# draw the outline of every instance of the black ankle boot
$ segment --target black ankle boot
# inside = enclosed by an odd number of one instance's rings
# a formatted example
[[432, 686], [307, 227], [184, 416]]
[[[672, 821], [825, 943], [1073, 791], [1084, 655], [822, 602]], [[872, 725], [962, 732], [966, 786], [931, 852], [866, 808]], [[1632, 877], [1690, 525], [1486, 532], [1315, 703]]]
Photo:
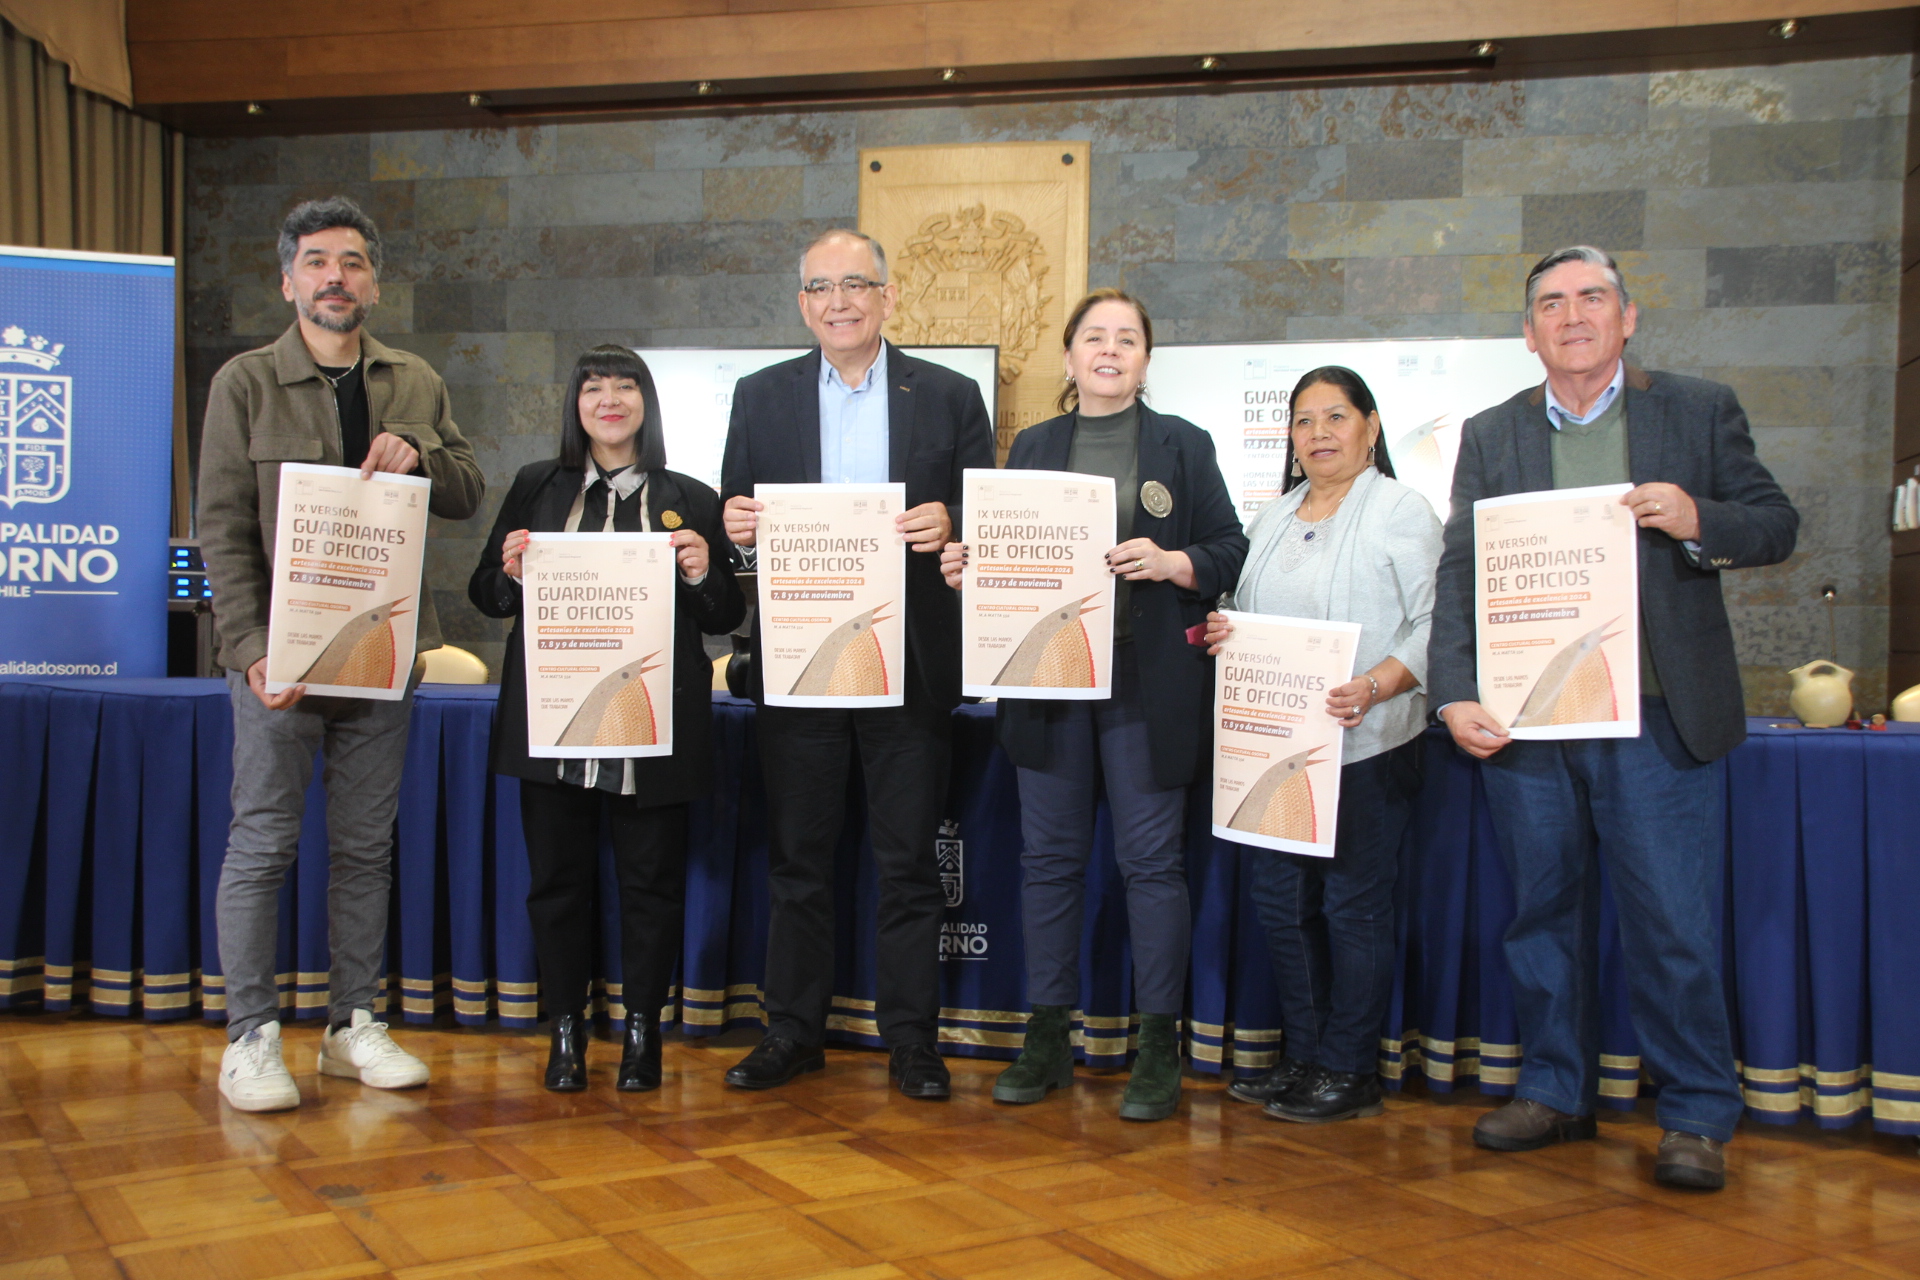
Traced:
[[619, 1091], [634, 1092], [649, 1091], [659, 1088], [662, 1082], [662, 1052], [657, 1014], [650, 1016], [631, 1011], [626, 1019], [623, 1053], [616, 1086]]
[[557, 1092], [582, 1092], [587, 1088], [586, 1057], [588, 1025], [584, 1017], [577, 1014], [553, 1016], [550, 1053], [544, 1080], [545, 1089]]

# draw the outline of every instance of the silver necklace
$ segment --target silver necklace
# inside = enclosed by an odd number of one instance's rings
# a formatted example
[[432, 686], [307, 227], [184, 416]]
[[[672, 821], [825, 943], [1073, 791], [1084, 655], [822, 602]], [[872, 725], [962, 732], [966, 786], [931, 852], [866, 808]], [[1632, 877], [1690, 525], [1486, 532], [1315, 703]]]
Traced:
[[336, 378], [321, 370], [323, 379], [327, 380], [337, 393], [341, 384], [357, 370], [364, 357], [363, 351], [344, 372]]

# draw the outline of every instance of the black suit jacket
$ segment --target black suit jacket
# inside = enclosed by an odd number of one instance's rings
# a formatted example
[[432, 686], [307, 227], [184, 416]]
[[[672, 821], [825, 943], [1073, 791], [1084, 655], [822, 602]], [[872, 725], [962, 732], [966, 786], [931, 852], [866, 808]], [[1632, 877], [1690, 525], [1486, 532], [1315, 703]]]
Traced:
[[[686, 802], [704, 795], [711, 784], [712, 667], [704, 652], [701, 633], [722, 634], [740, 625], [745, 603], [732, 569], [718, 500], [710, 486], [678, 473], [661, 469], [648, 476], [647, 503], [651, 528], [663, 532], [662, 514], [671, 510], [710, 544], [710, 571], [697, 588], [677, 580], [675, 624], [673, 711], [674, 750], [670, 755], [635, 759], [635, 801], [642, 807]], [[582, 482], [582, 471], [566, 469], [555, 459], [523, 466], [504, 501], [467, 591], [471, 602], [486, 616], [515, 619], [503, 662], [499, 701], [494, 723], [492, 755], [494, 771], [539, 782], [555, 783], [557, 760], [528, 757], [520, 582], [504, 572], [501, 553], [507, 534], [518, 529], [560, 533]]]
[[[931, 502], [945, 503], [958, 530], [963, 470], [995, 466], [993, 431], [978, 386], [964, 375], [908, 356], [887, 345], [890, 482], [905, 482], [907, 508]], [[819, 395], [821, 353], [817, 350], [742, 378], [735, 388], [723, 465], [722, 497], [753, 496], [755, 484], [821, 482]], [[950, 709], [960, 701], [959, 605], [956, 594], [944, 585], [936, 553], [908, 550], [906, 554], [905, 656], [907, 697]], [[753, 661], [749, 695], [762, 702], [759, 616], [756, 610], [752, 631]]]
[[[1698, 567], [1679, 542], [1659, 530], [1638, 530], [1640, 602], [1652, 658], [1682, 745], [1702, 763], [1721, 757], [1745, 739], [1745, 702], [1719, 578], [1721, 570], [1776, 564], [1792, 554], [1799, 515], [1756, 454], [1747, 421], [1732, 389], [1719, 383], [1628, 367], [1624, 389], [1632, 483], [1674, 483], [1695, 499], [1700, 523]], [[1429, 655], [1429, 704], [1437, 709], [1454, 700], [1479, 700], [1475, 655], [1472, 516], [1476, 499], [1553, 488], [1551, 434], [1543, 384], [1467, 420], [1454, 474], [1451, 507], [1439, 569]]]
[[[1249, 545], [1220, 471], [1211, 436], [1187, 420], [1140, 405], [1137, 466], [1140, 485], [1157, 479], [1173, 496], [1172, 510], [1157, 518], [1140, 505], [1138, 493], [1116, 495], [1116, 500], [1134, 504], [1132, 536], [1149, 538], [1164, 549], [1184, 551], [1192, 560], [1196, 585], [1190, 592], [1169, 582], [1134, 581], [1130, 591], [1133, 639], [1142, 680], [1143, 709], [1150, 729], [1154, 779], [1162, 787], [1185, 786], [1207, 771], [1214, 660], [1186, 639], [1186, 630], [1204, 621], [1220, 594], [1235, 586]], [[1002, 699], [997, 706], [998, 737], [1016, 766], [1046, 769], [1045, 724], [1078, 704], [1036, 699]], [[1010, 469], [1068, 470], [1076, 418], [1070, 413], [1027, 428], [1016, 438], [1007, 461]]]

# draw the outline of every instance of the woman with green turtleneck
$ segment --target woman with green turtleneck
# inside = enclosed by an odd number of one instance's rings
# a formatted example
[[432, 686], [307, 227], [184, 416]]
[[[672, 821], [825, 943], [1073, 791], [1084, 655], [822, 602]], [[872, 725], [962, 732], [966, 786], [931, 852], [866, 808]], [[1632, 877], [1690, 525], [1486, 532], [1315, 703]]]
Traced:
[[[1063, 327], [1067, 385], [1060, 400], [1063, 415], [1024, 430], [1012, 446], [1008, 467], [1110, 476], [1116, 483], [1119, 543], [1106, 554], [1116, 585], [1112, 695], [1107, 701], [1002, 700], [998, 705], [999, 739], [1018, 770], [1024, 845], [1022, 911], [1031, 1016], [1021, 1056], [996, 1080], [994, 1098], [1007, 1103], [1034, 1103], [1072, 1079], [1071, 1013], [1079, 993], [1085, 879], [1102, 781], [1112, 813], [1116, 857], [1125, 883], [1139, 1031], [1137, 1053], [1119, 1113], [1125, 1119], [1162, 1120], [1177, 1111], [1182, 1073], [1178, 1034], [1190, 945], [1190, 915], [1183, 854], [1187, 787], [1204, 772], [1213, 660], [1190, 640], [1217, 596], [1234, 585], [1248, 547], [1207, 434], [1189, 421], [1157, 413], [1139, 401], [1152, 345], [1152, 322], [1136, 298], [1104, 288], [1080, 301]], [[942, 570], [957, 589], [967, 557], [965, 544], [952, 543], [943, 551]]]

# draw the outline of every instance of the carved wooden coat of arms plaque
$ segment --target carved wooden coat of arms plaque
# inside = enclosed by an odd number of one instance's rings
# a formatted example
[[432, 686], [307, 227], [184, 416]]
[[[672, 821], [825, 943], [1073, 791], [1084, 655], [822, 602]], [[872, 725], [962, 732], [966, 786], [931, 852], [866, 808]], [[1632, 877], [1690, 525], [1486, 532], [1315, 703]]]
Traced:
[[1090, 145], [1083, 142], [908, 147], [864, 150], [860, 154], [860, 228], [883, 244], [900, 300], [886, 331], [889, 339], [901, 345], [998, 345], [1000, 385], [997, 442], [1002, 461], [1017, 431], [1054, 415], [1053, 401], [1059, 389], [1061, 328], [1068, 310], [1085, 293], [1087, 276]]

